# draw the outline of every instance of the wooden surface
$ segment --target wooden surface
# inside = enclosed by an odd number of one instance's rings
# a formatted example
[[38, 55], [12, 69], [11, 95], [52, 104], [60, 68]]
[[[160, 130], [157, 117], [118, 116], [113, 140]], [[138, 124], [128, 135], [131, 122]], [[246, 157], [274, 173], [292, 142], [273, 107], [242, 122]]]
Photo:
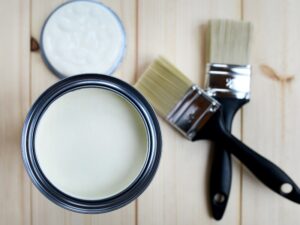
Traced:
[[[204, 141], [192, 143], [184, 139], [161, 120], [164, 143], [162, 160], [158, 172], [149, 188], [134, 202], [120, 210], [102, 215], [82, 215], [63, 210], [47, 200], [31, 183], [23, 167], [20, 151], [20, 136], [23, 121], [30, 106], [41, 93], [58, 79], [50, 73], [42, 61], [39, 52], [30, 52], [30, 37], [39, 38], [41, 27], [48, 14], [63, 1], [59, 0], [0, 0], [0, 25], [1, 29], [0, 46], [0, 195], [0, 225], [58, 225], [62, 224], [109, 225], [198, 225], [202, 224], [263, 225], [300, 224], [299, 206], [276, 195], [261, 184], [235, 160], [233, 167], [233, 181], [230, 200], [222, 222], [215, 222], [210, 216], [207, 197], [208, 193], [207, 186], [210, 156], [210, 143]], [[185, 0], [103, 0], [121, 17], [126, 29], [128, 40], [126, 56], [115, 76], [133, 83], [146, 67], [158, 54], [162, 54], [173, 62], [195, 82], [204, 85], [204, 31], [207, 20], [213, 18], [228, 18], [250, 20], [254, 25], [253, 49], [251, 59], [253, 69], [251, 102], [235, 118], [234, 133], [259, 152], [272, 160], [283, 168], [300, 184], [299, 162], [300, 110], [300, 83], [298, 76], [300, 65], [298, 57], [300, 50], [300, 1], [296, 0]], [[278, 79], [261, 69], [263, 65], [274, 69]], [[294, 76], [293, 80], [287, 81], [286, 76]]]

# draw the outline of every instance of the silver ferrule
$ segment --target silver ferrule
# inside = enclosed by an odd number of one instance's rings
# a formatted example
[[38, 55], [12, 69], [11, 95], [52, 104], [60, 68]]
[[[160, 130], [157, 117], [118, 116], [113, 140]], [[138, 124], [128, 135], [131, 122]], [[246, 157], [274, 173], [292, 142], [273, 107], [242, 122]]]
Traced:
[[229, 97], [239, 99], [250, 99], [250, 87], [251, 65], [242, 65], [220, 64], [212, 63], [207, 65], [206, 71], [207, 75], [207, 81], [206, 88], [207, 86], [206, 92], [211, 96], [215, 97], [224, 98]]
[[220, 107], [220, 103], [216, 100], [208, 95], [203, 91], [196, 85], [193, 85], [182, 99], [167, 116], [167, 120], [178, 130], [185, 136], [189, 139], [192, 140], [200, 129], [203, 127], [210, 118]]

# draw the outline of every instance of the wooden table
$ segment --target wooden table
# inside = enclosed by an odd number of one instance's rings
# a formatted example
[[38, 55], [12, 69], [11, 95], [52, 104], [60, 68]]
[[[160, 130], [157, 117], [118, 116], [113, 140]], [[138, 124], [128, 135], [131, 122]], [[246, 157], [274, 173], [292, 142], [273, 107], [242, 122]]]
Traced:
[[[300, 0], [294, 0], [117, 0], [103, 2], [117, 12], [124, 22], [128, 38], [128, 46], [125, 59], [115, 76], [133, 83], [153, 58], [160, 54], [170, 59], [195, 82], [203, 86], [205, 65], [204, 58], [204, 26], [209, 18], [228, 18], [250, 20], [254, 25], [254, 34], [251, 61], [253, 65], [252, 90], [251, 102], [235, 118], [234, 133], [259, 152], [281, 166], [300, 184], [300, 117], [300, 82], [297, 74], [300, 70], [299, 56], [300, 52]], [[62, 224], [69, 225], [83, 224], [88, 225], [198, 225], [217, 224], [210, 216], [208, 208], [208, 193], [207, 186], [210, 156], [210, 144], [205, 141], [192, 143], [184, 139], [170, 128], [167, 124], [161, 121], [164, 143], [162, 160], [158, 173], [149, 188], [134, 202], [120, 210], [102, 215], [82, 215], [63, 210], [46, 199], [31, 183], [23, 167], [20, 150], [20, 136], [23, 121], [29, 108], [35, 100], [45, 89], [58, 80], [45, 66], [41, 59], [40, 52], [30, 52], [30, 37], [39, 38], [42, 24], [49, 13], [63, 1], [59, 0], [0, 0], [0, 26], [1, 30], [0, 47], [0, 224], [7, 225], [58, 225]], [[228, 207], [224, 219], [218, 224], [239, 225], [263, 225], [300, 224], [300, 207], [282, 198], [270, 191], [258, 181], [234, 159], [232, 190]], [[262, 65], [266, 65], [274, 69], [276, 74], [270, 70], [262, 69]], [[288, 75], [295, 76], [291, 81], [284, 78]]]

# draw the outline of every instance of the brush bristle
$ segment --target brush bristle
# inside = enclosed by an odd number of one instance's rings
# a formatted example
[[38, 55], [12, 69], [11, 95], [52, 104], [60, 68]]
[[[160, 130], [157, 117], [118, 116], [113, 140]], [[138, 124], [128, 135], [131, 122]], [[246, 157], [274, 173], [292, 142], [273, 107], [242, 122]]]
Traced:
[[142, 75], [138, 81], [135, 86], [146, 98], [152, 105], [161, 116], [165, 118], [169, 113], [175, 106], [184, 96], [193, 84], [184, 74], [172, 65], [172, 64], [162, 57], [160, 57], [152, 63]]
[[249, 63], [249, 51], [251, 35], [252, 31], [252, 27], [251, 23], [247, 22], [231, 20], [211, 20], [208, 25], [207, 40], [208, 51], [207, 62], [213, 63], [234, 64], [243, 65]]

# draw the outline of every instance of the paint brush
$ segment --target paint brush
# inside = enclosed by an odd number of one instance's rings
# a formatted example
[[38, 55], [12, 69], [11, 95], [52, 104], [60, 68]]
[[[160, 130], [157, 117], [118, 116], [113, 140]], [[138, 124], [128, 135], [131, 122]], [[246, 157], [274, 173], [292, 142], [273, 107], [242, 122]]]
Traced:
[[204, 92], [199, 86], [194, 84], [180, 71], [165, 59], [161, 57], [152, 63], [139, 79], [135, 86], [146, 98], [163, 118], [186, 138], [191, 141], [195, 141], [203, 139], [207, 139], [221, 144], [221, 146], [239, 159], [261, 182], [280, 195], [297, 203], [300, 203], [300, 190], [293, 180], [282, 170], [272, 162], [260, 155], [244, 144], [230, 133], [225, 126], [222, 113], [222, 105], [215, 99]]
[[[211, 20], [208, 25], [207, 34], [207, 73], [206, 92], [217, 100], [222, 104], [224, 125], [227, 130], [231, 132], [232, 122], [235, 114], [245, 103], [249, 102], [250, 90], [250, 80], [251, 68], [249, 64], [249, 50], [252, 27], [249, 22], [245, 22], [233, 20]], [[219, 143], [215, 143], [215, 149], [212, 161], [209, 188], [210, 192], [209, 197], [213, 216], [217, 221], [222, 218], [226, 208], [230, 193], [232, 172], [231, 159], [230, 155]]]

